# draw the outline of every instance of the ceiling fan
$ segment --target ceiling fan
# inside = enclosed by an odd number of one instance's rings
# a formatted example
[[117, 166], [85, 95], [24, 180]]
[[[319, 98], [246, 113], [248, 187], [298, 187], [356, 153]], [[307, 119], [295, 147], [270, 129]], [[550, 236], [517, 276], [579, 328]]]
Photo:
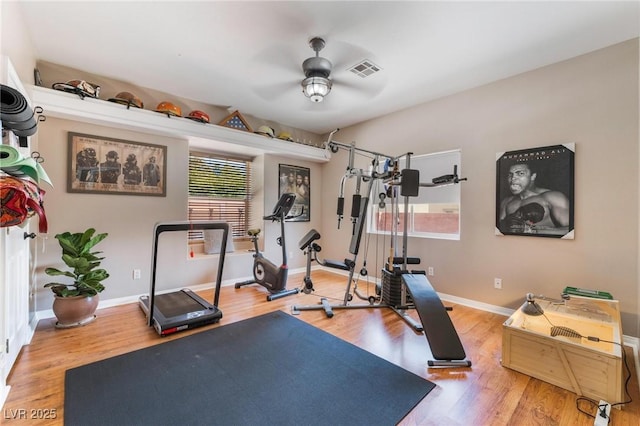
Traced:
[[[386, 75], [378, 75], [372, 79], [361, 78], [349, 68], [355, 63], [359, 64], [363, 62], [362, 58], [373, 57], [373, 53], [363, 48], [345, 41], [335, 40], [326, 45], [325, 38], [314, 36], [307, 41], [309, 46], [316, 54], [298, 63], [299, 53], [288, 44], [273, 45], [255, 58], [255, 66], [270, 77], [267, 84], [257, 83], [252, 89], [262, 98], [269, 102], [287, 95], [288, 102], [296, 102], [295, 98], [300, 98], [300, 109], [312, 111], [327, 110], [340, 106], [353, 105], [372, 98], [382, 90], [386, 82]], [[331, 49], [331, 60], [319, 55], [324, 48]], [[301, 88], [306, 98], [298, 96]], [[302, 67], [303, 75], [299, 75]]]
[[302, 65], [303, 70], [306, 78], [301, 82], [303, 94], [313, 102], [322, 102], [324, 98], [331, 90], [332, 82], [329, 78], [332, 70], [332, 63], [327, 59], [319, 56], [319, 52], [325, 47], [325, 40], [319, 37], [314, 37], [309, 42], [310, 47], [315, 51], [316, 55], [305, 60]]

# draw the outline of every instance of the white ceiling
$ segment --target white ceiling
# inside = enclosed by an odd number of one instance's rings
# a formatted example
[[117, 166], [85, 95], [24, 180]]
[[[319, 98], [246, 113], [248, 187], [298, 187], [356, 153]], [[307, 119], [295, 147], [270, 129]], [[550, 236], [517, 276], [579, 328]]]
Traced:
[[[235, 108], [246, 114], [317, 133], [323, 133], [579, 55], [639, 36], [639, 1], [545, 2], [429, 2], [303, 1], [296, 2], [146, 1], [75, 2], [29, 1], [21, 4], [27, 28], [35, 46], [37, 59], [56, 63], [209, 104]], [[326, 46], [319, 54], [333, 62], [333, 89], [323, 103], [314, 104], [302, 95], [300, 83], [304, 77], [301, 67], [303, 60], [314, 55], [307, 42], [314, 36], [325, 38]], [[373, 60], [383, 71], [363, 79], [345, 70], [364, 59]]]

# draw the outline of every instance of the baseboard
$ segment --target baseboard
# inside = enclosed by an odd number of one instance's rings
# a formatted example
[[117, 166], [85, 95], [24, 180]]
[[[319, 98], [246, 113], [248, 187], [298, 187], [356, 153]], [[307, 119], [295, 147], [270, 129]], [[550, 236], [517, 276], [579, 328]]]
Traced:
[[[99, 309], [109, 308], [131, 303], [137, 303], [140, 297], [144, 295], [148, 295], [148, 293], [144, 293], [135, 295], [112, 299], [100, 300], [98, 308]], [[204, 283], [204, 284], [175, 288], [158, 292], [158, 294], [171, 292], [179, 290], [183, 288], [188, 288], [193, 291], [198, 291], [207, 290], [212, 287], [213, 283]], [[35, 323], [41, 320], [55, 318], [55, 315], [51, 309], [37, 311], [35, 315]], [[233, 285], [237, 282], [245, 281], [254, 278], [251, 276], [246, 276], [223, 281], [220, 287], [224, 287]], [[289, 274], [305, 273], [307, 268], [297, 268], [289, 270]], [[313, 271], [316, 268], [312, 268]]]
[[472, 300], [463, 298], [456, 296], [450, 295], [443, 293], [437, 292], [441, 300], [473, 308], [480, 310], [497, 314], [502, 315], [506, 317], [510, 317], [515, 311], [515, 310], [503, 307]]
[[[495, 313], [508, 317], [515, 313], [513, 309], [506, 308], [499, 306], [484, 303], [469, 299], [462, 298], [457, 296], [449, 295], [444, 293], [436, 292], [441, 300], [466, 306], [480, 310]], [[349, 275], [348, 271], [330, 268], [323, 266], [318, 267], [325, 271], [348, 277]], [[379, 278], [371, 277], [376, 283], [380, 282]]]
[[6, 400], [9, 394], [11, 387], [12, 386], [6, 385], [2, 386], [0, 386], [0, 407], [3, 407]]
[[623, 335], [623, 344], [633, 349], [635, 369], [637, 378], [640, 384], [640, 339], [635, 337]]

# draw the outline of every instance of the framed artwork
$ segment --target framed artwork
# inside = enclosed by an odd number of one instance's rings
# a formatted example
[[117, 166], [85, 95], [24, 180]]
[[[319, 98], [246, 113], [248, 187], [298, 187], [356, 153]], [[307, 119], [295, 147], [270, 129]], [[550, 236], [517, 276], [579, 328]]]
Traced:
[[513, 235], [547, 237], [567, 239], [574, 239], [574, 191], [575, 143], [564, 144], [500, 153], [496, 154], [496, 235]]
[[286, 221], [299, 221], [303, 222], [310, 221], [310, 169], [308, 168], [289, 165], [279, 164], [279, 197], [285, 193], [296, 193], [296, 198], [294, 204], [289, 213], [292, 217]]
[[166, 146], [155, 145], [92, 135], [69, 132], [68, 137], [68, 168], [67, 191], [71, 193], [96, 193], [120, 195], [166, 196]]

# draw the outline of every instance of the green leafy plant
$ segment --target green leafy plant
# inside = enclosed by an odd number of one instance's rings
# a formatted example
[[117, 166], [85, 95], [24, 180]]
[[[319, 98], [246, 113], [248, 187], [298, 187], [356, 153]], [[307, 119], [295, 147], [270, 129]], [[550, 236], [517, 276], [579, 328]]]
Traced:
[[43, 286], [51, 289], [55, 295], [61, 297], [84, 296], [94, 296], [106, 289], [101, 282], [110, 276], [105, 269], [98, 268], [105, 257], [99, 257], [100, 251], [91, 251], [95, 246], [107, 237], [107, 232], [95, 235], [95, 229], [90, 228], [81, 233], [74, 233], [66, 232], [55, 235], [63, 251], [62, 260], [71, 270], [64, 271], [50, 267], [45, 269], [46, 274], [52, 276], [65, 276], [73, 279], [73, 283], [69, 284], [54, 282], [47, 283]]

